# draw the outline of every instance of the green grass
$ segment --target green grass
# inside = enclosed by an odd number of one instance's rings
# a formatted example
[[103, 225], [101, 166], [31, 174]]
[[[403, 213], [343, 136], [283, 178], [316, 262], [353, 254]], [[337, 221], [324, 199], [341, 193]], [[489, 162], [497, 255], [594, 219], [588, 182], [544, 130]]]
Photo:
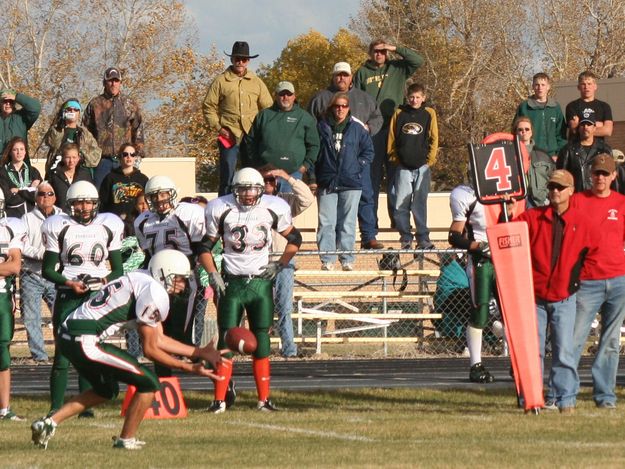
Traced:
[[[273, 399], [283, 408], [283, 412], [269, 414], [256, 412], [254, 393], [241, 393], [235, 407], [224, 414], [212, 415], [196, 410], [208, 406], [208, 396], [188, 392], [186, 398], [190, 411], [188, 418], [179, 420], [148, 420], [143, 423], [138, 436], [149, 444], [143, 451], [131, 452], [111, 449], [111, 437], [119, 433], [122, 421], [119, 416], [120, 400], [96, 410], [97, 418], [92, 420], [71, 419], [60, 426], [47, 451], [36, 449], [30, 441], [30, 423], [0, 422], [0, 467], [119, 467], [136, 469], [146, 467], [395, 467], [625, 467], [625, 443], [623, 437], [624, 409], [609, 411], [595, 409], [587, 392], [581, 395], [576, 414], [569, 416], [546, 410], [538, 416], [526, 415], [517, 409], [513, 391], [477, 388], [459, 391], [355, 389], [330, 392], [275, 392]], [[15, 397], [12, 407], [31, 420], [45, 413], [48, 402], [43, 398]]]

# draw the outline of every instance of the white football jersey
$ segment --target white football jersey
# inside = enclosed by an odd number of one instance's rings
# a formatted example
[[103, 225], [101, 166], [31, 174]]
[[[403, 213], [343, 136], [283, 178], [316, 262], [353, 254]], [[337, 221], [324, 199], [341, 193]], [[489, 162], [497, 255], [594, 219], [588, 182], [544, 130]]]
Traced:
[[119, 331], [122, 327], [135, 329], [138, 323], [153, 327], [167, 318], [169, 311], [169, 298], [165, 288], [144, 271], [133, 271], [105, 285], [95, 296], [71, 313], [63, 324], [64, 328], [72, 332], [72, 320], [92, 320], [93, 324], [81, 325], [81, 329], [86, 330], [92, 329], [94, 334], [99, 336], [103, 340]]
[[[476, 196], [474, 190], [469, 186], [463, 184], [453, 189], [450, 196], [450, 205], [453, 221], [463, 221], [468, 223], [467, 229], [471, 229], [470, 239], [477, 241], [487, 241], [486, 230], [486, 222], [484, 210], [484, 206], [480, 203], [476, 201]], [[469, 216], [471, 205], [476, 202], [472, 211]], [[467, 215], [470, 218], [467, 220]]]
[[281, 198], [269, 195], [263, 195], [258, 204], [251, 206], [242, 206], [237, 203], [233, 195], [229, 194], [213, 200], [206, 206], [206, 222], [208, 235], [213, 238], [222, 238], [224, 251], [223, 260], [226, 273], [233, 275], [256, 275], [260, 273], [261, 268], [268, 263], [272, 244], [272, 229], [281, 233], [292, 225], [292, 219], [289, 205]]
[[[20, 219], [12, 217], [2, 217], [0, 220], [0, 263], [4, 262], [8, 257], [9, 250], [16, 249], [23, 251], [25, 243], [28, 242], [26, 227]], [[4, 277], [0, 277], [0, 292], [7, 292], [7, 285]]]
[[139, 215], [134, 222], [135, 232], [141, 248], [152, 256], [163, 249], [169, 248], [177, 250], [188, 256], [193, 254], [191, 244], [202, 240], [206, 234], [206, 228], [203, 208], [199, 204], [183, 203], [178, 204], [169, 214], [162, 219], [158, 214], [148, 211]]
[[124, 229], [123, 221], [116, 215], [109, 213], [100, 213], [87, 226], [76, 221], [66, 214], [55, 215], [45, 220], [42, 227], [42, 239], [46, 250], [58, 254], [61, 266], [61, 272], [67, 279], [74, 279], [81, 274], [88, 274], [94, 277], [106, 277], [110, 272], [108, 263], [109, 253], [121, 249]]

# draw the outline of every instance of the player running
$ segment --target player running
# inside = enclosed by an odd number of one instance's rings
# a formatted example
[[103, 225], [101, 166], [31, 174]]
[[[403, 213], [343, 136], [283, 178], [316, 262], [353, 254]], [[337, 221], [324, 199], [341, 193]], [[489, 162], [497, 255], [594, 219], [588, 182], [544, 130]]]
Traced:
[[46, 448], [58, 425], [65, 420], [90, 408], [115, 398], [119, 391], [118, 381], [135, 386], [137, 390], [129, 405], [120, 436], [114, 439], [113, 448], [133, 450], [141, 449], [146, 443], [135, 438], [136, 432], [160, 385], [157, 376], [146, 366], [139, 363], [135, 357], [113, 345], [104, 343], [105, 339], [118, 332], [122, 327], [137, 328], [142, 340], [144, 355], [169, 367], [219, 380], [220, 378], [205, 368], [202, 363], [191, 363], [174, 358], [170, 354], [209, 361], [214, 366], [219, 366], [221, 359], [212, 342], [202, 348], [189, 346], [163, 335], [162, 324], [169, 312], [169, 295], [176, 295], [186, 290], [191, 271], [188, 260], [184, 254], [170, 249], [161, 251], [151, 259], [148, 270], [131, 272], [105, 285], [95, 296], [71, 313], [60, 326], [58, 340], [59, 347], [83, 377], [93, 386], [72, 399], [53, 414], [35, 421], [31, 426], [33, 443], [39, 447]]
[[[228, 329], [239, 325], [245, 308], [251, 330], [257, 338], [258, 346], [253, 356], [253, 370], [258, 396], [258, 409], [262, 411], [273, 411], [278, 410], [269, 399], [270, 381], [270, 366], [269, 359], [270, 347], [269, 330], [272, 325], [274, 309], [272, 288], [274, 279], [280, 270], [286, 266], [299, 249], [302, 239], [300, 232], [292, 225], [290, 208], [285, 201], [275, 196], [264, 195], [264, 180], [259, 172], [251, 168], [244, 168], [237, 172], [233, 178], [232, 193], [211, 201], [206, 208], [207, 232], [212, 246], [222, 237], [224, 250], [222, 270], [227, 287], [218, 272], [211, 256], [210, 265], [207, 269], [213, 286], [221, 292], [218, 308], [219, 348], [225, 347], [224, 335]], [[227, 386], [232, 374], [232, 365], [228, 362], [221, 362], [215, 372], [226, 379], [215, 383], [215, 399], [208, 410], [214, 413], [223, 413], [226, 408], [225, 398]], [[272, 243], [272, 228], [286, 238], [287, 244], [279, 260], [269, 262]]]
[[11, 359], [9, 347], [13, 338], [14, 330], [13, 301], [12, 295], [14, 277], [19, 274], [21, 267], [21, 256], [24, 244], [28, 240], [25, 227], [21, 220], [12, 217], [6, 218], [4, 193], [0, 189], [0, 421], [23, 421], [24, 419], [13, 412], [9, 407], [10, 396], [11, 376], [10, 371]]
[[[58, 214], [46, 219], [42, 226], [42, 239], [45, 246], [42, 271], [43, 277], [55, 284], [57, 291], [52, 319], [56, 347], [58, 336], [58, 327], [64, 322], [68, 315], [89, 298], [93, 292], [99, 290], [104, 284], [121, 276], [123, 272], [120, 250], [124, 226], [122, 221], [118, 216], [108, 213], [99, 214], [99, 195], [94, 185], [86, 181], [78, 181], [70, 186], [67, 193], [67, 210], [69, 214]], [[56, 349], [50, 378], [51, 412], [60, 408], [63, 402], [67, 385], [69, 361]], [[79, 387], [81, 391], [87, 388], [89, 384], [79, 376]], [[83, 417], [92, 417], [93, 413], [88, 412]]]

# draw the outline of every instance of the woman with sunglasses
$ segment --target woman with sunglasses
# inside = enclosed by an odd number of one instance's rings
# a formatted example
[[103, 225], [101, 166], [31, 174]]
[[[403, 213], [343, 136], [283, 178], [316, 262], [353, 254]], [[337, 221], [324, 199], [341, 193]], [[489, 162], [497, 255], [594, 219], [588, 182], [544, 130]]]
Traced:
[[533, 137], [533, 128], [532, 123], [529, 117], [522, 116], [515, 119], [513, 125], [513, 134], [517, 135], [521, 144], [524, 144], [530, 158], [530, 164], [527, 170], [527, 204], [528, 208], [549, 205], [547, 185], [549, 178], [555, 168], [555, 164], [551, 157], [544, 151], [536, 147]]
[[[363, 123], [352, 117], [349, 108], [350, 98], [346, 92], [337, 92], [333, 97], [326, 112], [326, 117], [318, 123], [318, 128], [321, 146], [315, 169], [317, 183], [318, 217], [317, 243], [320, 251], [354, 251], [357, 212], [362, 190], [362, 182], [366, 167], [372, 163], [374, 154], [371, 138]], [[333, 270], [337, 256], [333, 254], [321, 254], [322, 270]], [[354, 254], [340, 253], [339, 258], [343, 270], [353, 270]]]
[[103, 212], [110, 212], [119, 216], [123, 219], [127, 218], [133, 210], [136, 198], [139, 194], [143, 194], [148, 177], [139, 170], [136, 166], [138, 156], [136, 148], [131, 143], [125, 143], [119, 148], [118, 155], [120, 166], [112, 169], [110, 173], [105, 177], [100, 188], [100, 198]]
[[82, 107], [76, 98], [71, 98], [64, 102], [58, 110], [54, 121], [50, 127], [44, 138], [44, 142], [49, 148], [45, 169], [46, 179], [48, 179], [52, 170], [53, 170], [62, 162], [61, 147], [66, 143], [76, 143], [79, 147], [81, 162], [84, 167], [88, 168], [92, 176], [95, 168], [99, 163], [101, 156], [101, 150], [96, 140], [88, 129], [80, 125]]
[[20, 218], [34, 208], [35, 204], [35, 199], [36, 187], [41, 181], [41, 176], [38, 170], [27, 162], [27, 157], [26, 142], [20, 137], [15, 137], [10, 140], [3, 153], [0, 171], [0, 187], [5, 195], [6, 215], [10, 217], [15, 217]]

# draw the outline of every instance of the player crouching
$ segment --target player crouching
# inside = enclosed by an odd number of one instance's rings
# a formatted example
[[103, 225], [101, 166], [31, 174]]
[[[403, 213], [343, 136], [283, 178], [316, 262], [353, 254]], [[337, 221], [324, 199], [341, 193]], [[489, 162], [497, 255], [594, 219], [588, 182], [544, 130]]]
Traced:
[[137, 430], [154, 398], [154, 393], [160, 389], [158, 378], [150, 368], [141, 364], [127, 352], [113, 345], [104, 343], [105, 339], [124, 327], [137, 328], [142, 340], [144, 355], [156, 362], [191, 373], [216, 379], [221, 379], [199, 363], [192, 363], [175, 359], [172, 355], [204, 359], [215, 367], [223, 361], [220, 354], [214, 347], [212, 342], [202, 348], [185, 345], [162, 334], [162, 323], [169, 314], [169, 294], [178, 294], [184, 291], [191, 271], [189, 262], [184, 254], [173, 250], [163, 250], [155, 255], [149, 263], [148, 272], [140, 271], [131, 272], [105, 285], [98, 294], [71, 313], [61, 325], [58, 332], [58, 342], [63, 354], [67, 356], [78, 372], [87, 379], [93, 388], [76, 396], [51, 415], [33, 422], [31, 426], [33, 443], [45, 449], [58, 424], [73, 416], [116, 397], [119, 390], [118, 381], [135, 386], [137, 390], [129, 405], [120, 436], [114, 440], [113, 447], [132, 450], [141, 449], [145, 443], [134, 438]]

